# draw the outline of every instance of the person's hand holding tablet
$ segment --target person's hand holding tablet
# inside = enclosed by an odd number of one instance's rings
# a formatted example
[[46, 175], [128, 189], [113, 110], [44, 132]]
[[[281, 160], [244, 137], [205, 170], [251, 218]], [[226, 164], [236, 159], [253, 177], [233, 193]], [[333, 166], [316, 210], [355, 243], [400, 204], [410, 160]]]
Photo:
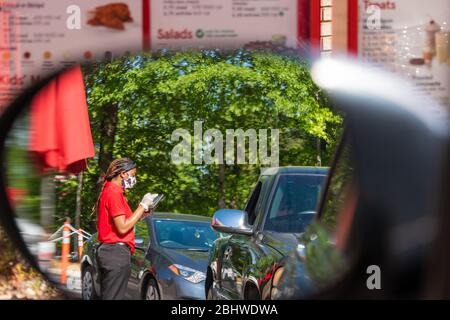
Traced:
[[141, 219], [143, 219], [152, 214], [158, 203], [163, 197], [162, 195], [156, 194], [149, 193], [145, 194], [140, 204], [143, 208], [144, 208], [145, 212], [142, 216]]

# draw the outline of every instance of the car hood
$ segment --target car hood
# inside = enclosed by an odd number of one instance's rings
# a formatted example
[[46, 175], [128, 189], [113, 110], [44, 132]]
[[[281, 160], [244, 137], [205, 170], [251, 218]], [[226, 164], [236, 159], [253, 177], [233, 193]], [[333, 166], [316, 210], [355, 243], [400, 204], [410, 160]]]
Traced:
[[199, 271], [206, 272], [208, 263], [209, 255], [209, 251], [195, 251], [183, 249], [175, 249], [163, 248], [162, 250], [166, 255], [169, 260], [174, 264], [179, 264]]
[[284, 256], [289, 255], [292, 251], [296, 249], [299, 242], [299, 237], [302, 235], [300, 234], [284, 233], [268, 232], [264, 236], [263, 242], [267, 245], [271, 247], [279, 252]]

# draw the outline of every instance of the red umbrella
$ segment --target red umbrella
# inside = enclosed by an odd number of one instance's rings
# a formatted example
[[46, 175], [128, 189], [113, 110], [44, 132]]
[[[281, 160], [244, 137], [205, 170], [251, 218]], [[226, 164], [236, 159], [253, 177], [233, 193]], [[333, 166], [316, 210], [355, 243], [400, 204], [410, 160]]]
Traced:
[[35, 96], [32, 101], [30, 126], [31, 130], [29, 150], [36, 154], [39, 163], [42, 170], [50, 169], [77, 174], [86, 169], [87, 165], [86, 159], [95, 155], [88, 114], [85, 90], [80, 66], [71, 69], [59, 75], [54, 79]]

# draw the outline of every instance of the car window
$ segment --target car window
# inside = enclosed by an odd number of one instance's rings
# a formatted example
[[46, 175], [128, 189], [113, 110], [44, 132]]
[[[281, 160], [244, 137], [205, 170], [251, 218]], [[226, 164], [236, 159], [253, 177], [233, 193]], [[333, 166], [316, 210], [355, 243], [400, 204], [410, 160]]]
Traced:
[[209, 222], [187, 221], [165, 220], [155, 220], [155, 229], [157, 241], [160, 246], [173, 249], [177, 249], [208, 250], [219, 236], [219, 234], [212, 229]]
[[325, 178], [325, 175], [281, 175], [278, 180], [275, 193], [271, 203], [269, 212], [264, 225], [264, 230], [286, 233], [300, 233], [304, 231], [316, 214], [316, 208], [321, 192]]

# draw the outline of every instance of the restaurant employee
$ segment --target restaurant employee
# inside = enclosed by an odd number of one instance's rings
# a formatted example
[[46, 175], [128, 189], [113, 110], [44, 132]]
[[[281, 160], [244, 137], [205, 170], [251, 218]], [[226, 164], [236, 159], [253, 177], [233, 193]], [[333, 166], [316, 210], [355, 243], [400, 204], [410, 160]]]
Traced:
[[131, 270], [131, 256], [135, 250], [135, 246], [134, 225], [145, 215], [153, 213], [149, 208], [152, 203], [152, 196], [149, 192], [145, 195], [136, 210], [132, 212], [128, 204], [124, 194], [124, 190], [132, 188], [136, 182], [136, 164], [128, 158], [121, 158], [113, 161], [109, 166], [104, 178], [105, 180], [98, 202], [98, 218], [97, 222], [98, 236], [98, 241], [101, 243], [97, 251], [97, 256], [100, 270], [101, 282], [101, 295], [103, 300], [119, 300], [124, 298], [127, 285]]

